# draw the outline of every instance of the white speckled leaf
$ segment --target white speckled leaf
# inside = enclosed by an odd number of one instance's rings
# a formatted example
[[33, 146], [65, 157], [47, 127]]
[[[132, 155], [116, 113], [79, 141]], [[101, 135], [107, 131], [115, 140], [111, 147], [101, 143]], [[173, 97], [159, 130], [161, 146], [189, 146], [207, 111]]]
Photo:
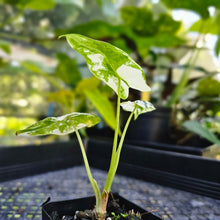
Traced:
[[129, 87], [133, 88], [140, 91], [150, 91], [150, 88], [146, 85], [145, 75], [141, 67], [133, 60], [129, 56], [129, 55], [120, 49], [110, 44], [105, 42], [92, 39], [81, 35], [75, 34], [68, 34], [64, 35], [71, 47], [84, 56], [91, 72], [98, 78], [105, 82], [109, 86], [117, 93], [118, 91], [118, 83], [121, 78], [121, 87], [120, 94], [121, 98], [125, 99], [128, 97]]
[[122, 107], [124, 111], [133, 112], [134, 109], [134, 119], [136, 120], [139, 115], [141, 114], [155, 110], [155, 108], [152, 103], [145, 101], [137, 100], [133, 102], [129, 101], [121, 103], [121, 107]]
[[17, 135], [21, 134], [32, 135], [46, 135], [48, 134], [63, 135], [71, 133], [84, 127], [90, 127], [95, 125], [100, 122], [100, 118], [97, 116], [93, 114], [83, 113], [71, 113], [62, 116], [56, 117], [49, 117], [42, 120], [30, 126], [25, 129], [17, 131], [16, 133]]

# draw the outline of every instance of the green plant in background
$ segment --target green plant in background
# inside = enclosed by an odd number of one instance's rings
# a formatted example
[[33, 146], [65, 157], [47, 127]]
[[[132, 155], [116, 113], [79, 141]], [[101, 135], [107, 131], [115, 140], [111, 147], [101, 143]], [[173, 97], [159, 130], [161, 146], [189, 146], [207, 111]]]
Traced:
[[[133, 117], [135, 119], [141, 114], [154, 110], [154, 106], [149, 102], [137, 100], [133, 102], [128, 101], [121, 103], [121, 99], [126, 99], [129, 94], [129, 88], [133, 88], [142, 91], [148, 91], [151, 89], [146, 85], [145, 74], [139, 65], [138, 65], [123, 51], [110, 44], [100, 41], [94, 40], [78, 34], [69, 34], [64, 36], [67, 40], [71, 47], [84, 56], [84, 57], [91, 72], [98, 78], [108, 85], [117, 95], [117, 100], [116, 125], [112, 151], [111, 161], [107, 178], [102, 193], [99, 188], [96, 181], [92, 176], [83, 143], [78, 130], [84, 127], [90, 127], [96, 124], [100, 121], [99, 117], [93, 114], [85, 113], [72, 113], [58, 117], [50, 117], [36, 123], [25, 129], [17, 131], [17, 134], [42, 135], [51, 134], [62, 135], [75, 132], [78, 139], [85, 165], [88, 177], [92, 186], [96, 200], [96, 204], [94, 209], [96, 219], [104, 219], [106, 214], [106, 208], [111, 187], [117, 169], [124, 140], [129, 124]], [[126, 111], [131, 112], [120, 138], [118, 142], [119, 136], [120, 106]], [[93, 94], [96, 95], [97, 91]]]
[[[115, 117], [115, 111], [113, 105], [109, 99], [111, 95], [111, 91], [107, 90], [105, 85], [102, 85], [100, 80], [94, 77], [82, 78], [80, 71], [75, 60], [71, 58], [64, 54], [57, 54], [59, 62], [55, 69], [50, 73], [41, 69], [43, 68], [36, 63], [28, 61], [22, 62], [22, 66], [33, 73], [45, 77], [56, 90], [53, 92], [48, 92], [44, 94], [49, 102], [53, 102], [59, 104], [60, 109], [63, 114], [68, 113], [75, 111], [83, 111], [88, 112], [91, 108], [86, 99], [87, 97], [99, 113], [110, 128], [115, 129], [116, 120]], [[57, 116], [57, 111], [53, 113]]]
[[187, 121], [183, 123], [183, 126], [190, 131], [191, 131], [198, 134], [199, 135], [204, 138], [208, 140], [214, 144], [218, 145], [220, 148], [220, 141], [216, 135], [208, 129], [208, 127], [201, 125], [199, 122], [195, 121]]
[[[48, 105], [52, 102], [56, 104], [54, 115], [64, 114], [74, 111], [98, 111], [108, 126], [115, 130], [116, 121], [114, 108], [109, 100], [115, 100], [112, 92], [97, 79], [83, 79], [90, 77], [80, 55], [70, 56], [70, 51], [65, 45], [64, 41], [58, 40], [58, 36], [64, 33], [78, 33], [99, 40], [106, 41], [127, 52], [144, 70], [148, 77], [148, 82], [152, 89], [150, 96], [152, 103], [159, 106], [168, 106], [172, 108], [175, 115], [173, 125], [178, 129], [182, 128], [182, 122], [194, 118], [195, 114], [199, 117], [195, 120], [200, 121], [202, 117], [219, 118], [218, 115], [205, 114], [201, 108], [195, 108], [195, 104], [205, 107], [207, 112], [216, 111], [219, 101], [206, 101], [198, 92], [196, 96], [192, 93], [200, 80], [209, 76], [213, 79], [217, 79], [218, 70], [212, 70], [200, 67], [201, 63], [211, 63], [205, 60], [196, 65], [196, 60], [200, 60], [200, 55], [205, 49], [192, 42], [193, 38], [188, 35], [191, 31], [198, 32], [200, 36], [197, 42], [201, 43], [201, 37], [204, 41], [208, 34], [216, 35], [218, 39], [215, 45], [215, 51], [218, 56], [220, 47], [219, 16], [219, 0], [206, 1], [202, 3], [197, 0], [172, 1], [168, 0], [153, 1], [149, 0], [135, 1], [125, 1], [104, 0], [90, 1], [78, 0], [64, 1], [58, 0], [40, 1], [32, 0], [28, 1], [20, 0], [13, 1], [9, 0], [0, 0], [0, 50], [7, 54], [14, 53], [14, 46], [20, 45], [21, 49], [30, 47], [36, 54], [46, 56], [46, 61], [41, 62], [39, 68], [32, 56], [28, 56], [29, 61], [17, 61], [18, 66], [11, 71], [11, 66], [15, 61], [11, 58], [0, 57], [0, 70], [1, 78], [0, 87], [5, 86], [5, 78], [9, 86], [1, 96], [0, 114], [6, 117], [11, 116], [15, 110], [18, 116], [38, 117], [47, 114]], [[180, 9], [185, 10], [186, 14], [190, 11], [195, 13], [201, 18], [189, 28], [184, 27], [184, 22], [174, 19], [173, 13]], [[18, 105], [17, 96], [28, 102], [26, 106]], [[184, 57], [191, 53], [185, 64], [181, 64]], [[194, 78], [194, 71], [201, 73], [199, 78]], [[131, 101], [137, 92], [130, 91]], [[24, 89], [33, 83], [35, 88]], [[19, 84], [12, 83], [19, 77]], [[10, 95], [11, 88], [16, 92]], [[143, 100], [148, 100], [148, 93]], [[27, 84], [21, 88], [20, 83]], [[38, 94], [37, 101], [32, 102]], [[5, 61], [11, 64], [5, 66]], [[50, 65], [51, 60], [56, 64]], [[43, 64], [48, 68], [42, 68]], [[177, 71], [181, 76], [177, 77]], [[12, 78], [8, 81], [8, 75]], [[105, 113], [108, 107], [108, 114]], [[99, 96], [99, 100], [94, 98]]]

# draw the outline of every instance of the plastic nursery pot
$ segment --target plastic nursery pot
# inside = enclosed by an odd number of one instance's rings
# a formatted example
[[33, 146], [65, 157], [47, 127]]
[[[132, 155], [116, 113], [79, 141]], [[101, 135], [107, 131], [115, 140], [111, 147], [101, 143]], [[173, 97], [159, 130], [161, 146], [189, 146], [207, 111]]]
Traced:
[[[137, 141], [141, 140], [142, 141], [160, 142], [164, 142], [171, 141], [169, 137], [170, 137], [170, 124], [171, 108], [160, 107], [156, 107], [156, 111], [149, 112], [141, 115], [134, 121], [132, 121], [128, 129], [126, 136], [126, 141], [134, 140]], [[124, 113], [125, 115], [128, 113]], [[126, 120], [126, 116], [124, 116], [125, 118]]]
[[[95, 198], [93, 197], [87, 197], [83, 198], [57, 202], [52, 202], [45, 204], [42, 208], [42, 220], [49, 220], [54, 219], [58, 220], [63, 218], [63, 216], [73, 216], [76, 211], [83, 211], [87, 209], [93, 209], [95, 202]], [[113, 194], [114, 199], [118, 200], [119, 205], [125, 209], [126, 211], [133, 210], [134, 210], [134, 212], [144, 213], [142, 217], [143, 220], [162, 220], [162, 219], [143, 209], [129, 201], [117, 194]], [[109, 200], [113, 199], [110, 195]], [[115, 210], [111, 210], [111, 212], [113, 211]]]

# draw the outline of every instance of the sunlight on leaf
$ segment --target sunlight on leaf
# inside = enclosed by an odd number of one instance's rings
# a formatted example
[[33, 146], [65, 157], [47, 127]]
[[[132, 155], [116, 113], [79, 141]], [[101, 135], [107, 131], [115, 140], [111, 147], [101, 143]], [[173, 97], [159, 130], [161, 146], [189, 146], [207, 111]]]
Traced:
[[121, 107], [122, 107], [124, 111], [133, 112], [134, 110], [134, 120], [136, 120], [139, 115], [145, 113], [155, 110], [155, 108], [152, 104], [152, 103], [145, 101], [137, 100], [133, 102], [129, 101], [121, 103]]
[[17, 135], [21, 134], [34, 135], [45, 135], [50, 134], [61, 135], [65, 135], [71, 133], [84, 127], [90, 127], [95, 125], [100, 122], [100, 118], [97, 116], [93, 114], [83, 113], [72, 113], [57, 117], [49, 117], [42, 120], [30, 126], [25, 129], [17, 131], [16, 133]]

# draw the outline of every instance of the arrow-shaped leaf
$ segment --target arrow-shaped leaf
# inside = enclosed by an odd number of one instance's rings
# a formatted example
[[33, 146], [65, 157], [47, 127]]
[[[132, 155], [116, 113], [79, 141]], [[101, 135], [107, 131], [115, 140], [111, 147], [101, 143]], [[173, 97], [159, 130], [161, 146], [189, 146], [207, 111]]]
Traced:
[[133, 88], [140, 91], [150, 91], [150, 88], [146, 85], [145, 75], [141, 67], [130, 58], [129, 55], [120, 49], [108, 43], [92, 39], [81, 35], [75, 34], [68, 34], [64, 35], [71, 47], [81, 54], [85, 58], [89, 68], [92, 73], [98, 78], [103, 81], [109, 86], [117, 93], [118, 93], [119, 80], [121, 80], [121, 87], [120, 94], [121, 98], [125, 99], [128, 97], [129, 87]]
[[121, 103], [121, 107], [122, 107], [124, 111], [133, 112], [134, 110], [134, 119], [135, 121], [140, 114], [141, 114], [155, 110], [155, 108], [152, 104], [152, 103], [145, 101], [137, 100], [133, 102], [129, 101]]
[[83, 113], [71, 113], [62, 116], [56, 117], [49, 117], [42, 120], [30, 126], [25, 129], [17, 131], [16, 133], [17, 135], [21, 134], [36, 135], [46, 135], [48, 134], [63, 135], [71, 133], [84, 127], [90, 127], [95, 125], [100, 122], [100, 118], [97, 116], [93, 114]]

